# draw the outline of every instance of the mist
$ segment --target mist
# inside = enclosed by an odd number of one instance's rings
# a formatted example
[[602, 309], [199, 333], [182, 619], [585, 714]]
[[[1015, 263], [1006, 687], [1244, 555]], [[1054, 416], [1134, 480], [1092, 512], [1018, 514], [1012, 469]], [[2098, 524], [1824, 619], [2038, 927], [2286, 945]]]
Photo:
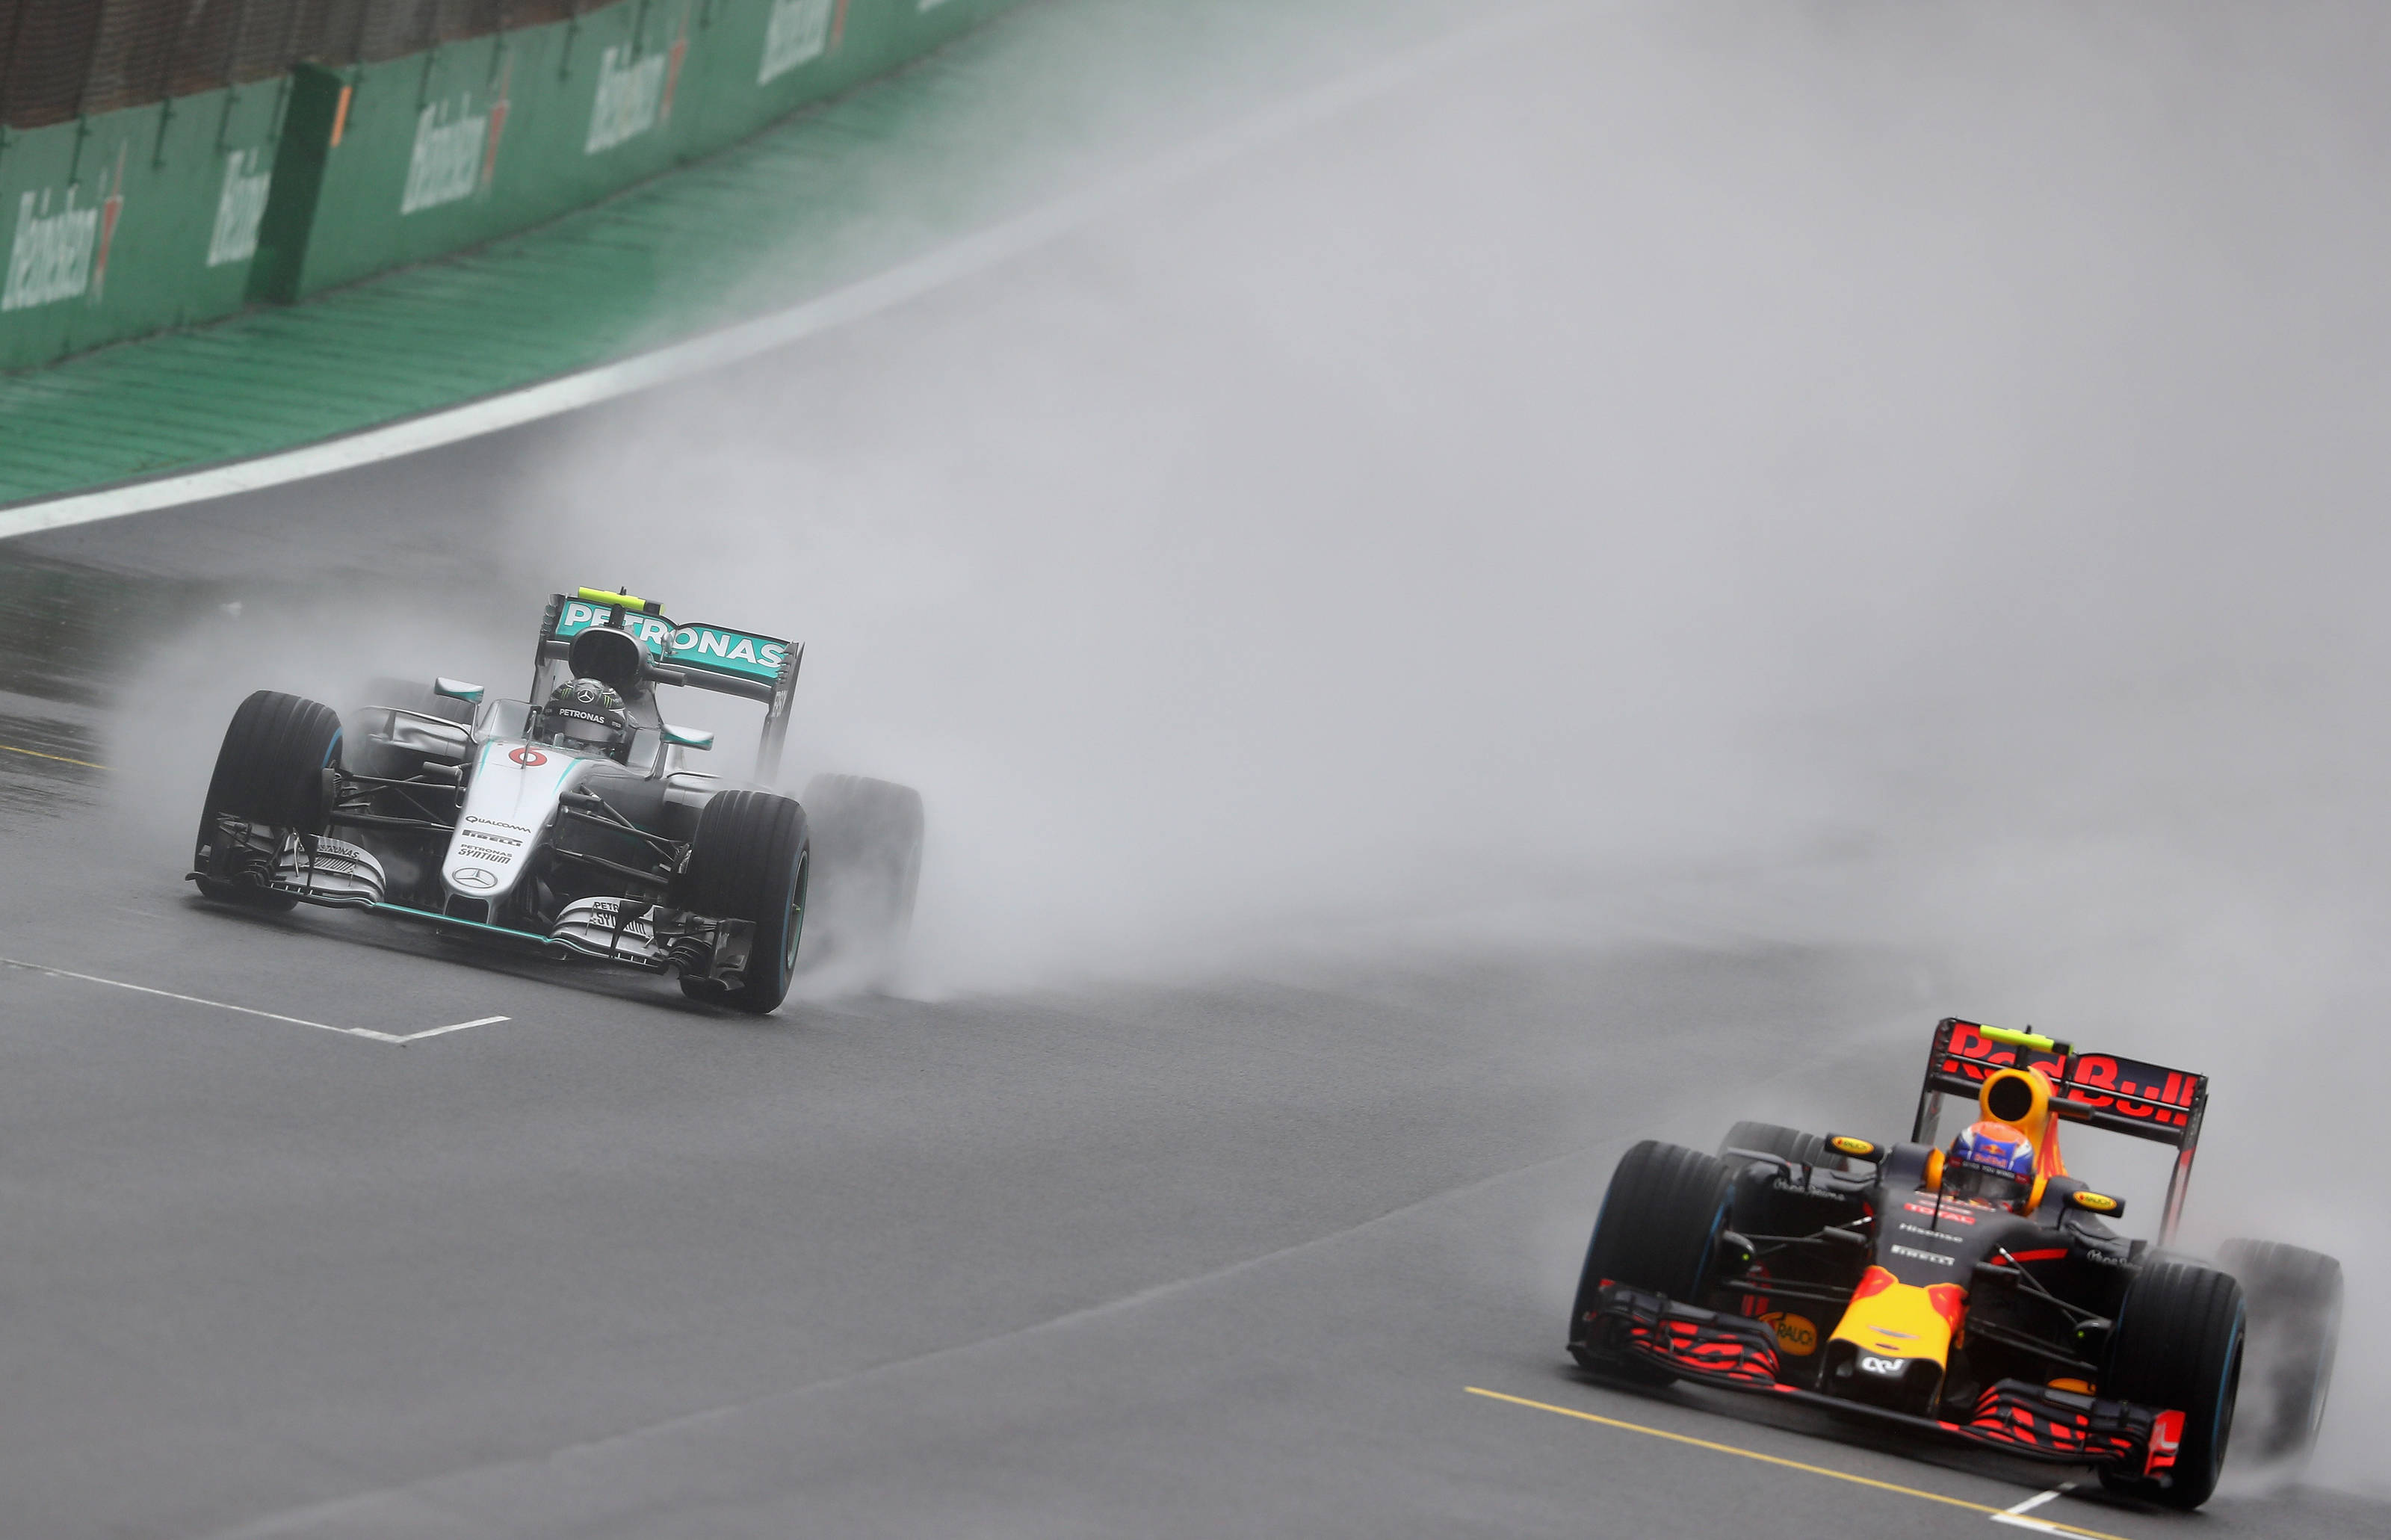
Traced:
[[2377, 154], [2341, 32], [2221, 19], [2138, 19], [2122, 7], [1627, 7], [1550, 26], [1532, 53], [1493, 57], [1091, 230], [1056, 251], [805, 352], [589, 420], [563, 448], [523, 467], [504, 529], [517, 571], [598, 550], [685, 611], [749, 618], [809, 641], [796, 757], [919, 781], [939, 811], [924, 966], [961, 982], [995, 981], [1282, 932], [1288, 919], [1417, 918], [1713, 875], [1751, 923], [2105, 952], [2187, 933], [2215, 902], [2271, 914], [2366, 903], [2372, 726], [2373, 374], [2381, 216], [2363, 197]]
[[[2188, 1240], [2252, 1231], [2338, 1252], [2358, 1301], [2390, 1264], [2364, 1132], [2386, 1087], [2368, 1030], [2385, 992], [2385, 45], [2378, 6], [1825, 4], [1606, 6], [1145, 201], [1040, 254], [791, 355], [588, 416], [515, 463], [481, 534], [497, 548], [434, 601], [448, 651], [423, 654], [417, 611], [369, 614], [353, 655], [292, 664], [293, 675], [525, 667], [538, 596], [561, 585], [624, 582], [693, 617], [806, 640], [791, 769], [881, 774], [922, 788], [932, 823], [911, 989], [932, 995], [1248, 965], [1302, 949], [1580, 943], [1666, 930], [1913, 952], [1943, 1013], [2040, 1029], [2217, 1077]], [[2362, 1452], [2390, 1412], [2391, 1333], [2353, 1312], [2316, 1476], [2383, 1492]]]

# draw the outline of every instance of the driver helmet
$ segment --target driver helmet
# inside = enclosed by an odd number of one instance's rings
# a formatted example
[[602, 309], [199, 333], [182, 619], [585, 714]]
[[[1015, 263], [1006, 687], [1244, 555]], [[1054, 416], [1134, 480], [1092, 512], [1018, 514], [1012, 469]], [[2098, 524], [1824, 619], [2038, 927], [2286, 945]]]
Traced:
[[2030, 1196], [2036, 1174], [2036, 1149], [2023, 1131], [2004, 1123], [1984, 1119], [1975, 1123], [1957, 1136], [1943, 1167], [1942, 1192], [1952, 1197], [2001, 1205], [2021, 1210]]
[[541, 712], [540, 734], [547, 742], [619, 757], [631, 739], [632, 730], [618, 692], [600, 679], [581, 677], [559, 685]]

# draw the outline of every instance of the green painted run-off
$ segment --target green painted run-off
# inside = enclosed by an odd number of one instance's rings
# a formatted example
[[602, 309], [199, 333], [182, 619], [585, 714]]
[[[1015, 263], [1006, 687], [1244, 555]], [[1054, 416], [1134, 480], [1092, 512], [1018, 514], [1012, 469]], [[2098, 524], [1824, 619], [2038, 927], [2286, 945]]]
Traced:
[[929, 51], [1016, 0], [614, 0], [562, 22], [497, 32], [387, 61], [336, 70], [303, 63], [282, 77], [1, 136], [0, 369], [37, 365], [104, 343], [235, 312], [247, 300], [284, 302], [535, 226], [750, 135], [769, 123]]

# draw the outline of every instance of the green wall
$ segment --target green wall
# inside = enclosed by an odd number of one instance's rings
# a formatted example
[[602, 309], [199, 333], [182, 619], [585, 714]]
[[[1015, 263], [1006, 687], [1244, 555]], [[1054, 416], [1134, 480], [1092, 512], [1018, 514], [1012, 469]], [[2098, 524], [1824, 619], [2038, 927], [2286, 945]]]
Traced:
[[0, 269], [0, 369], [23, 367], [142, 332], [228, 314], [242, 304], [255, 236], [274, 165], [276, 129], [289, 82], [271, 82], [187, 97], [32, 131], [9, 131], [0, 142], [0, 242], [6, 243], [6, 267]]
[[287, 302], [392, 267], [439, 256], [552, 218], [747, 136], [781, 116], [898, 66], [992, 16], [1016, 0], [619, 0], [572, 20], [470, 40], [390, 62], [337, 70], [304, 64], [281, 79], [0, 136], [0, 237], [9, 242], [0, 302], [0, 369], [25, 368], [123, 337], [226, 315], [251, 301]]

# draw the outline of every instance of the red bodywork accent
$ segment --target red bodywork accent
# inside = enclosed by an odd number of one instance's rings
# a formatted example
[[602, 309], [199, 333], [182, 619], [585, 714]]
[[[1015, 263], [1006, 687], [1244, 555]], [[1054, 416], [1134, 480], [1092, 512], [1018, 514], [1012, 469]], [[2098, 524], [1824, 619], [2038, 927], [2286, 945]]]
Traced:
[[1606, 1287], [1604, 1311], [1623, 1326], [1624, 1346], [1681, 1373], [1752, 1389], [1771, 1388], [1777, 1384], [1779, 1362], [1773, 1330], [1762, 1323], [1730, 1315], [1673, 1310], [1664, 1299]]
[[2113, 1403], [2094, 1403], [2086, 1397], [2080, 1409], [2016, 1381], [2002, 1381], [1987, 1389], [1979, 1399], [1972, 1417], [1959, 1430], [1980, 1441], [2027, 1449], [2045, 1455], [2075, 1456], [2098, 1462], [2128, 1459], [2147, 1443], [2155, 1448], [2149, 1425], [2134, 1426], [2152, 1414]]
[[2176, 1461], [2180, 1443], [2186, 1414], [2177, 1409], [2159, 1412], [2154, 1418], [2150, 1436], [2144, 1475], [2150, 1475], [2172, 1468]]

